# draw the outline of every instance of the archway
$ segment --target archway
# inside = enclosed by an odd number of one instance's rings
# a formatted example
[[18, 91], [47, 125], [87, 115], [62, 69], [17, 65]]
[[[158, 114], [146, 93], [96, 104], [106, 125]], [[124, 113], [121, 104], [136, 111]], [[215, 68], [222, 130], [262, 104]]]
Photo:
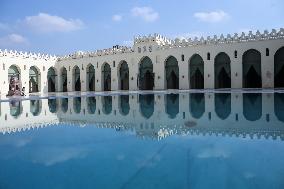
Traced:
[[106, 91], [110, 91], [111, 89], [111, 69], [109, 64], [107, 63], [105, 63], [103, 67], [102, 73], [103, 81], [103, 90]]
[[31, 68], [30, 66], [29, 73], [29, 93], [39, 92], [40, 86], [40, 74], [39, 69], [34, 66], [32, 66]]
[[67, 92], [67, 70], [64, 66], [61, 70], [61, 82], [62, 90], [63, 92]]
[[130, 110], [129, 99], [129, 95], [121, 95], [120, 97], [119, 95], [120, 108], [120, 110], [119, 108], [121, 114], [125, 116], [128, 115], [128, 114]]
[[167, 94], [166, 97], [166, 113], [167, 113], [169, 118], [174, 119], [179, 112], [179, 94]]
[[55, 69], [52, 67], [48, 69], [47, 77], [48, 83], [48, 92], [55, 92], [56, 90], [56, 75], [57, 77]]
[[231, 62], [229, 57], [226, 53], [222, 52], [215, 57], [214, 63], [214, 67], [215, 79], [214, 77], [215, 83], [215, 87], [216, 89], [221, 88], [231, 88], [231, 69], [230, 64]]
[[204, 87], [204, 62], [201, 56], [197, 54], [196, 54], [191, 57], [189, 65], [189, 70], [190, 88], [193, 89], [203, 89]]
[[205, 111], [205, 98], [204, 93], [193, 93], [189, 94], [190, 96], [190, 108], [189, 106], [190, 110], [191, 116], [196, 119], [197, 119], [201, 118]]
[[139, 81], [139, 90], [153, 90], [154, 84], [154, 80], [153, 65], [151, 59], [148, 57], [144, 57], [140, 63], [139, 66]]
[[10, 111], [10, 115], [15, 118], [17, 118], [21, 115], [23, 110], [22, 101], [15, 100], [17, 101], [10, 101], [9, 103]]
[[179, 89], [179, 71], [178, 62], [176, 58], [172, 56], [168, 57], [165, 64], [165, 73], [166, 85], [167, 89]]
[[129, 69], [128, 65], [126, 61], [123, 61], [120, 66], [119, 73], [119, 83], [120, 81], [119, 86], [120, 90], [129, 90]]
[[96, 97], [92, 96], [94, 97], [88, 97], [87, 100], [87, 109], [89, 114], [94, 114], [96, 110]]
[[244, 93], [243, 96], [243, 114], [246, 119], [250, 121], [255, 121], [260, 119], [262, 115], [262, 94], [256, 93]]
[[229, 93], [216, 93], [215, 96], [215, 111], [217, 115], [220, 119], [225, 120], [231, 113], [231, 94]]
[[87, 68], [87, 87], [88, 91], [95, 91], [95, 70], [93, 65], [91, 63]]
[[78, 66], [75, 66], [73, 69], [73, 81], [74, 91], [81, 91], [81, 85], [80, 74], [80, 70]]
[[140, 93], [139, 97], [140, 111], [143, 117], [147, 119], [148, 119], [153, 115], [154, 111], [154, 94], [141, 95]]
[[75, 97], [73, 100], [73, 108], [75, 113], [78, 114], [81, 112], [81, 97]]
[[[13, 65], [9, 67], [8, 72], [8, 82], [9, 84], [12, 76], [17, 78], [19, 81], [21, 78], [20, 70], [17, 66]], [[16, 85], [16, 90], [20, 90], [18, 85]], [[9, 90], [11, 90], [10, 85], [9, 86]]]
[[56, 113], [57, 109], [57, 99], [48, 99], [48, 105], [50, 113]]
[[258, 51], [254, 49], [250, 49], [244, 53], [242, 58], [243, 74], [243, 88], [260, 88], [262, 87], [261, 70], [261, 53]]
[[103, 105], [102, 109], [103, 113], [107, 115], [111, 113], [112, 111], [112, 96], [103, 96], [102, 99], [102, 105]]
[[30, 100], [30, 112], [31, 112], [33, 116], [38, 116], [40, 113], [42, 108], [41, 101], [42, 100]]
[[283, 47], [279, 49], [278, 49], [274, 56], [274, 79], [275, 85], [274, 83], [275, 88], [283, 88], [284, 86], [284, 55], [284, 47]]

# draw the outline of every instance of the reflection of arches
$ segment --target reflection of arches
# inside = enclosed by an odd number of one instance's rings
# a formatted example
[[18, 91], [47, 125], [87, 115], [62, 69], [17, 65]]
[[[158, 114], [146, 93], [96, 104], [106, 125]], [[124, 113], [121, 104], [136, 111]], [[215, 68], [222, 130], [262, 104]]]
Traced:
[[154, 80], [153, 65], [151, 59], [149, 57], [145, 57], [140, 61], [139, 68], [139, 79], [138, 77], [139, 85], [139, 90], [153, 90], [154, 84]]
[[274, 110], [275, 114], [279, 121], [280, 120], [282, 122], [284, 122], [284, 93], [275, 93], [274, 96]]
[[284, 86], [284, 55], [284, 47], [280, 47], [282, 48], [278, 49], [274, 56], [274, 76], [275, 88], [283, 88]]
[[18, 118], [22, 113], [23, 109], [22, 105], [22, 101], [11, 101], [9, 102], [10, 110], [10, 115], [15, 118]]
[[107, 115], [111, 113], [112, 109], [112, 96], [103, 96], [102, 99], [102, 105], [103, 105], [102, 109], [103, 113]]
[[41, 100], [30, 100], [30, 112], [31, 112], [33, 116], [38, 116], [40, 114], [42, 106], [41, 104]]
[[75, 113], [79, 114], [81, 111], [81, 97], [75, 97], [73, 100], [73, 108]]
[[94, 97], [87, 97], [87, 109], [89, 114], [94, 114], [96, 110], [96, 97], [92, 96]]
[[30, 66], [29, 73], [29, 93], [38, 92], [39, 92], [40, 84], [40, 72], [38, 68], [34, 66], [32, 66], [31, 68]]
[[190, 59], [189, 66], [189, 70], [190, 88], [193, 89], [203, 89], [204, 87], [204, 62], [201, 56], [197, 54], [194, 54]]
[[190, 96], [190, 112], [193, 118], [197, 119], [201, 118], [205, 111], [205, 98], [204, 93], [191, 93]]
[[52, 113], [56, 113], [57, 109], [57, 100], [55, 99], [48, 99], [48, 103], [49, 111]]
[[61, 101], [61, 109], [63, 113], [66, 113], [68, 109], [68, 98], [62, 98]]
[[73, 82], [74, 90], [77, 91], [81, 91], [81, 83], [80, 74], [80, 70], [78, 66], [75, 66], [73, 69]]
[[64, 66], [61, 70], [61, 82], [62, 90], [63, 92], [67, 92], [67, 70]]
[[128, 65], [126, 61], [122, 61], [122, 62], [119, 69], [119, 86], [120, 90], [129, 90], [129, 69]]
[[261, 53], [258, 51], [254, 49], [250, 49], [244, 53], [242, 58], [243, 72], [243, 88], [261, 88], [262, 84], [261, 77]]
[[109, 64], [107, 63], [106, 62], [103, 66], [102, 72], [103, 84], [103, 90], [106, 91], [110, 91], [111, 89], [111, 69]]
[[122, 95], [120, 96], [119, 97], [120, 109], [119, 109], [121, 114], [125, 116], [126, 114], [127, 116], [130, 110], [129, 99], [129, 95]]
[[231, 113], [231, 94], [229, 93], [216, 93], [215, 96], [215, 111], [217, 115], [220, 119], [225, 120]]
[[86, 78], [87, 83], [87, 87], [88, 91], [95, 91], [95, 70], [93, 65], [91, 64], [90, 63], [87, 67], [87, 80]]
[[166, 85], [167, 89], [179, 89], [179, 71], [178, 62], [176, 58], [172, 56], [171, 56], [166, 60], [165, 65], [165, 73]]
[[243, 96], [243, 114], [246, 119], [250, 121], [255, 121], [260, 119], [262, 115], [262, 94], [254, 93], [244, 93]]
[[215, 88], [231, 88], [231, 71], [230, 64], [231, 62], [229, 57], [226, 53], [222, 52], [215, 57], [214, 63], [215, 83]]
[[141, 93], [139, 96], [140, 110], [141, 113], [144, 118], [148, 119], [153, 115], [154, 109], [154, 94], [141, 95]]
[[176, 116], [179, 112], [179, 94], [167, 94], [166, 97], [166, 112], [171, 119], [175, 118]]
[[51, 67], [48, 69], [47, 77], [48, 83], [48, 92], [55, 92], [56, 90], [56, 75], [57, 77], [56, 73], [55, 68]]

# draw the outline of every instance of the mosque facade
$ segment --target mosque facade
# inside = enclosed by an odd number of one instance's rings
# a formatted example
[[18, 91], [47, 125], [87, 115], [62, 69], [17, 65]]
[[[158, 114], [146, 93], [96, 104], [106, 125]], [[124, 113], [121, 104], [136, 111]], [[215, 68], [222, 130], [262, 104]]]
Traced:
[[158, 34], [140, 37], [135, 37], [132, 47], [117, 46], [107, 49], [90, 52], [78, 52], [64, 56], [56, 56], [4, 50], [0, 50], [0, 85], [1, 95], [7, 94], [9, 90], [9, 81], [12, 76], [18, 77], [27, 93], [69, 92], [76, 91], [116, 91], [120, 90], [133, 91], [141, 90], [192, 89], [229, 89], [252, 88], [284, 88], [284, 28], [276, 30], [252, 33], [252, 32], [232, 35], [190, 39], [168, 39]]

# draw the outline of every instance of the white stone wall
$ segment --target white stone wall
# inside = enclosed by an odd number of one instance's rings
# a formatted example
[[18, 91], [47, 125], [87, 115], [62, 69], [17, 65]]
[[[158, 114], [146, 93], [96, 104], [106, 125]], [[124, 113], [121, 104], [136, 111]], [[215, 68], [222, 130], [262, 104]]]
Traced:
[[[242, 88], [243, 75], [242, 70], [242, 56], [247, 50], [254, 49], [261, 53], [261, 62], [262, 88], [274, 88], [274, 55], [279, 48], [284, 47], [284, 28], [278, 32], [273, 29], [271, 33], [265, 32], [263, 34], [257, 33], [254, 35], [250, 34], [246, 36], [244, 35], [224, 38], [223, 36], [205, 40], [203, 39], [191, 41], [169, 40], [158, 35], [148, 37], [136, 38], [135, 39], [133, 48], [120, 47], [116, 49], [110, 49], [102, 50], [91, 53], [78, 52], [68, 56], [56, 58], [44, 55], [39, 55], [23, 53], [0, 51], [0, 89], [2, 95], [7, 93], [8, 89], [8, 68], [12, 65], [16, 65], [19, 69], [21, 73], [21, 79], [24, 86], [28, 92], [29, 78], [29, 67], [36, 66], [40, 73], [40, 93], [47, 93], [47, 72], [50, 67], [54, 67], [57, 75], [56, 80], [56, 90], [60, 92], [62, 91], [61, 71], [64, 66], [67, 70], [67, 87], [68, 91], [74, 91], [74, 83], [73, 70], [76, 65], [80, 68], [81, 91], [87, 91], [87, 68], [91, 63], [95, 69], [95, 91], [103, 91], [102, 79], [102, 69], [104, 64], [107, 63], [111, 66], [111, 90], [115, 91], [119, 89], [119, 70], [121, 61], [126, 61], [129, 68], [129, 90], [138, 90], [137, 79], [139, 72], [139, 64], [143, 58], [147, 56], [152, 60], [155, 77], [154, 84], [154, 90], [162, 90], [166, 88], [165, 71], [165, 62], [168, 57], [172, 56], [177, 59], [179, 68], [179, 89], [190, 89], [189, 66], [189, 60], [195, 54], [199, 54], [202, 58], [204, 62], [204, 89], [212, 89], [215, 87], [214, 78], [214, 59], [220, 52], [224, 52], [230, 57], [231, 63], [231, 88]], [[266, 48], [269, 48], [269, 56], [266, 56]], [[210, 53], [210, 60], [207, 60], [207, 53]], [[234, 52], [237, 51], [238, 56], [235, 59]], [[182, 55], [184, 55], [184, 61], [180, 60]]]

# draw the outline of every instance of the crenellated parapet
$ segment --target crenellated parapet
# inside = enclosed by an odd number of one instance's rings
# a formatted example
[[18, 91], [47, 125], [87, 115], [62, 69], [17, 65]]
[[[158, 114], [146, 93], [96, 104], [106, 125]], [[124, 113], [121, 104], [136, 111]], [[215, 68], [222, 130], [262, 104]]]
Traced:
[[113, 46], [115, 47], [101, 50], [97, 50], [93, 52], [88, 52], [78, 51], [72, 54], [71, 54], [61, 57], [58, 58], [58, 61], [66, 60], [71, 59], [77, 59], [89, 57], [98, 57], [110, 55], [122, 54], [126, 53], [130, 53], [134, 52], [132, 48], [131, 47], [123, 46]]
[[186, 39], [182, 39], [176, 38], [172, 43], [158, 47], [158, 50], [162, 50], [172, 48], [186, 47], [202, 45], [212, 45], [225, 44], [240, 43], [249, 42], [260, 41], [271, 40], [284, 39], [284, 28], [281, 28], [277, 31], [276, 29], [272, 29], [271, 33], [267, 30], [265, 30], [262, 34], [258, 29], [255, 34], [251, 31], [247, 34], [246, 35], [243, 31], [240, 35], [237, 33], [233, 34], [235, 35], [227, 34], [225, 37], [222, 33], [220, 36], [215, 35], [212, 37], [208, 36], [207, 38], [201, 37], [200, 38], [196, 37], [193, 39], [190, 38]]
[[0, 57], [18, 58], [26, 59], [41, 60], [47, 60], [45, 61], [51, 60], [56, 61], [57, 59], [57, 58], [54, 54], [52, 57], [52, 55], [37, 53], [26, 52], [9, 50], [6, 49], [2, 50], [0, 48]]
[[166, 45], [170, 45], [174, 43], [174, 41], [163, 36], [159, 34], [156, 34], [156, 33], [152, 35], [151, 34], [147, 36], [139, 36], [134, 38], [134, 45], [139, 44], [150, 43], [154, 42], [158, 44], [160, 46]]

